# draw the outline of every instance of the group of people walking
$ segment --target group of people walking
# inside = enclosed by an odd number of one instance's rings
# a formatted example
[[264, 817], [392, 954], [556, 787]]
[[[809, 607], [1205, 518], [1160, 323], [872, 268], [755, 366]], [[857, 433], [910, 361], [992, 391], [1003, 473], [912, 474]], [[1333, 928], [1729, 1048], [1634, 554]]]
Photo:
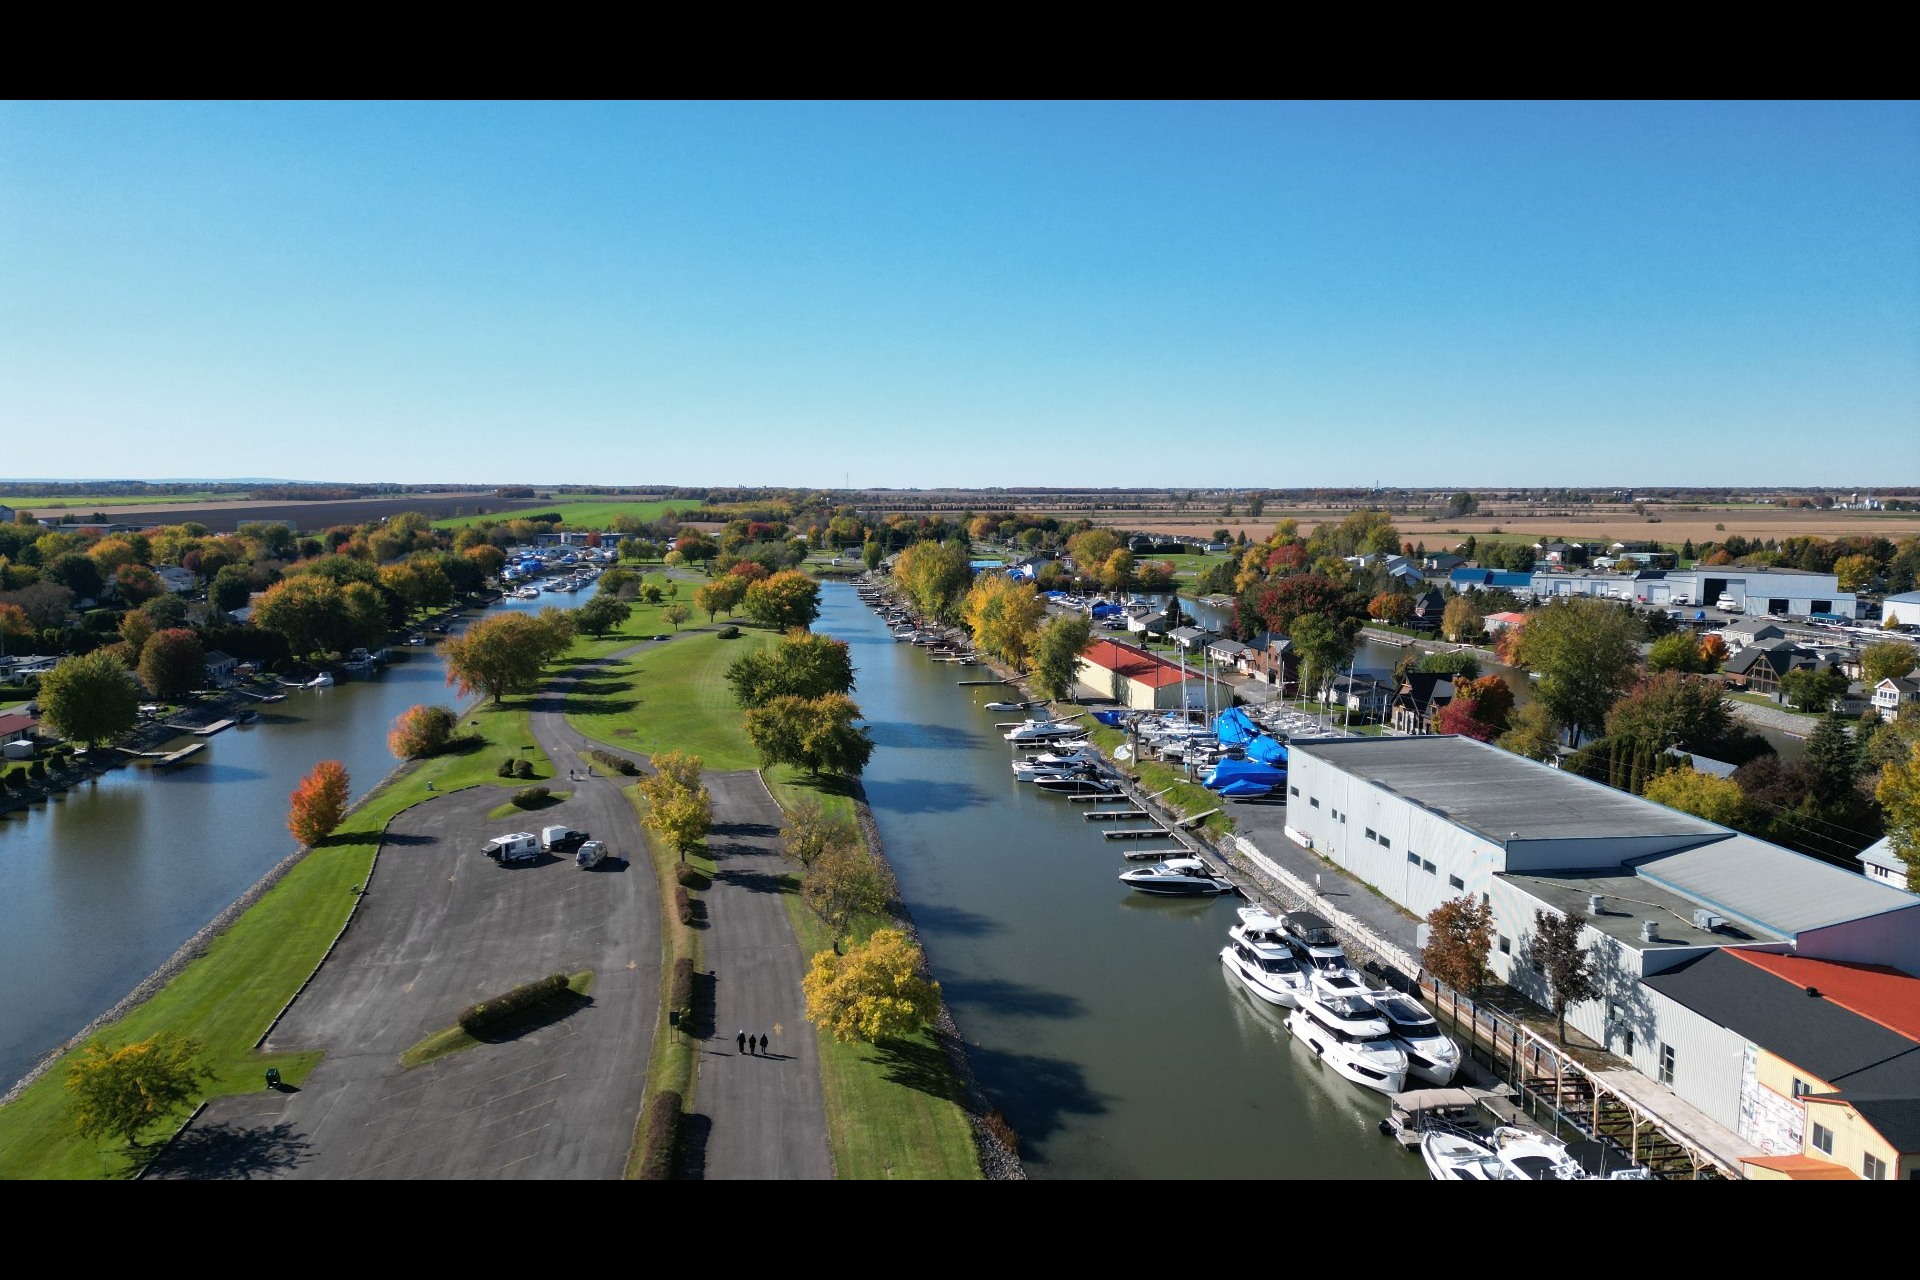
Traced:
[[739, 1030], [736, 1039], [738, 1048], [742, 1053], [762, 1056], [766, 1054], [768, 1046], [768, 1038], [765, 1033], [758, 1033], [756, 1049], [756, 1036], [748, 1034], [743, 1030]]

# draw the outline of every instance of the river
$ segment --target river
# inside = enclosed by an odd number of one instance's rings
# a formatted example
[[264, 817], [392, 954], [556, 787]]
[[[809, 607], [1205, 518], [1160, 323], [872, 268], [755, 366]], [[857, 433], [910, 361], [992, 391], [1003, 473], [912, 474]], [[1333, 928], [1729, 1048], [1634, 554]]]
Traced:
[[[285, 702], [260, 706], [259, 721], [214, 735], [194, 760], [164, 772], [140, 765], [118, 768], [46, 802], [0, 816], [0, 1082], [13, 1083], [43, 1055], [123, 996], [295, 847], [284, 826], [289, 795], [319, 759], [341, 759], [358, 800], [396, 766], [384, 739], [394, 716], [416, 703], [455, 704], [441, 660], [427, 646], [369, 678], [345, 678], [329, 689], [290, 692]], [[534, 601], [505, 601], [500, 608], [536, 611], [557, 596]]]
[[1424, 1178], [1424, 1167], [1376, 1131], [1386, 1102], [1326, 1070], [1285, 1031], [1278, 1012], [1256, 1002], [1225, 976], [1218, 957], [1238, 899], [1161, 900], [1134, 894], [1115, 879], [1125, 862], [1078, 806], [1013, 781], [1010, 751], [992, 724], [1010, 717], [981, 709], [997, 690], [957, 684], [980, 670], [930, 663], [920, 648], [897, 643], [849, 586], [829, 582], [816, 628], [852, 645], [861, 704], [877, 747], [864, 779], [879, 832], [986, 1093], [1019, 1135], [1027, 1172], [1037, 1178]]

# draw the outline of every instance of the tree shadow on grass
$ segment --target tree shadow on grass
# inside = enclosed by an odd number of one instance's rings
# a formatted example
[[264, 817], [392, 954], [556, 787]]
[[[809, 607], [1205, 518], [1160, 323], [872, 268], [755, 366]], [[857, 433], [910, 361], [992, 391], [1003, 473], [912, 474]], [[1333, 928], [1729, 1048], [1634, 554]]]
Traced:
[[798, 891], [799, 879], [789, 874], [742, 869], [719, 870], [714, 877], [716, 881], [736, 886], [750, 892], [759, 893], [790, 894]]
[[183, 1132], [150, 1164], [145, 1175], [148, 1179], [243, 1180], [284, 1174], [308, 1160], [311, 1144], [287, 1122], [269, 1125], [249, 1126], [228, 1123], [196, 1124]]
[[576, 694], [571, 694], [565, 699], [564, 708], [568, 715], [615, 715], [629, 712], [642, 704], [639, 698], [592, 697], [581, 697]]
[[630, 693], [633, 687], [629, 682], [616, 680], [589, 681], [583, 678], [568, 685], [565, 690], [569, 698], [584, 698], [605, 697]]
[[888, 1081], [955, 1104], [964, 1102], [964, 1085], [952, 1071], [946, 1052], [940, 1044], [901, 1040], [886, 1040], [874, 1044], [875, 1055]]
[[509, 1042], [559, 1022], [594, 1003], [592, 997], [568, 989], [557, 993], [551, 998], [534, 1007], [512, 1016], [474, 1035], [474, 1039], [483, 1043], [496, 1044]]

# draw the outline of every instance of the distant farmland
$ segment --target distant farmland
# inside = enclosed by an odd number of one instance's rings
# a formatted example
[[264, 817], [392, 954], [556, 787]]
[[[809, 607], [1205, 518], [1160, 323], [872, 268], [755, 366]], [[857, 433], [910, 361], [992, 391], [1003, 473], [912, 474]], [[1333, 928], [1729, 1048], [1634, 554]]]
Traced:
[[625, 501], [610, 499], [592, 499], [584, 501], [556, 500], [536, 506], [517, 506], [509, 510], [451, 516], [433, 520], [436, 528], [455, 528], [470, 525], [483, 518], [504, 521], [558, 512], [568, 523], [598, 528], [607, 527], [615, 517], [623, 515], [645, 522], [675, 511], [685, 512], [699, 509], [702, 504], [692, 499], [645, 501]]
[[123, 507], [85, 499], [64, 499], [66, 506], [30, 506], [26, 509], [51, 518], [100, 511], [116, 523], [176, 524], [195, 521], [214, 533], [231, 532], [243, 523], [255, 521], [288, 521], [303, 534], [339, 525], [355, 525], [410, 511], [436, 518], [472, 513], [479, 506], [494, 506], [502, 502], [492, 492], [457, 494], [431, 494], [318, 502], [284, 502], [243, 500], [183, 502], [161, 506]]

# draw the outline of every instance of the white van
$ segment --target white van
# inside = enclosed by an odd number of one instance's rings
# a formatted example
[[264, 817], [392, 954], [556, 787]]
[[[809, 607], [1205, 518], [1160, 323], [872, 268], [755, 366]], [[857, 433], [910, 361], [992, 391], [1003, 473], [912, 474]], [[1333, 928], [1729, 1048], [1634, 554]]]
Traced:
[[580, 845], [575, 858], [576, 866], [583, 869], [595, 867], [608, 858], [609, 854], [605, 843], [597, 840], [589, 840]]
[[491, 838], [482, 849], [486, 856], [504, 864], [537, 860], [541, 853], [540, 842], [531, 832], [520, 832]]

